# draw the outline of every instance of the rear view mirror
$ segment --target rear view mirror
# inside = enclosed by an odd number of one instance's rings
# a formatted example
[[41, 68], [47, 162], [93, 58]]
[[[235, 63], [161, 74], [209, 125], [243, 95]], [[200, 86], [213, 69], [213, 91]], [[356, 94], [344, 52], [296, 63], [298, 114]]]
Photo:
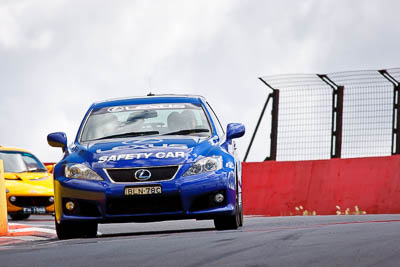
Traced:
[[129, 116], [127, 120], [129, 122], [134, 122], [134, 121], [146, 119], [153, 118], [157, 117], [157, 111], [153, 110], [141, 110], [143, 111], [138, 111], [132, 112]]
[[53, 147], [61, 147], [64, 152], [67, 146], [67, 137], [65, 133], [63, 132], [56, 132], [48, 135], [47, 138], [48, 144]]
[[245, 127], [243, 124], [239, 123], [231, 123], [227, 125], [227, 139], [232, 139], [242, 137], [245, 133]]

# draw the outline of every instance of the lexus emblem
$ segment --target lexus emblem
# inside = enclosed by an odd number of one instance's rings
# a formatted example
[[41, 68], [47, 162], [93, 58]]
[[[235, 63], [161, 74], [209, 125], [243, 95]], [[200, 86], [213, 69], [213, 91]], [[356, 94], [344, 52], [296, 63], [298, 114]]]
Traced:
[[149, 170], [145, 169], [140, 169], [136, 171], [134, 175], [137, 180], [141, 181], [145, 181], [151, 178], [151, 172]]

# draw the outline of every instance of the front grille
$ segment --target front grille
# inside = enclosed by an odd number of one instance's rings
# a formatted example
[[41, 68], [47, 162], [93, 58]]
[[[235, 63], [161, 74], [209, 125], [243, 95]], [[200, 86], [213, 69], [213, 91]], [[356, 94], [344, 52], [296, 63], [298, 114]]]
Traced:
[[13, 202], [9, 201], [14, 205], [19, 207], [36, 206], [49, 206], [53, 204], [54, 203], [49, 201], [50, 196], [40, 197], [25, 197], [17, 196], [16, 199], [17, 200]]
[[137, 196], [133, 197], [113, 198], [109, 198], [107, 201], [107, 213], [111, 215], [138, 214], [153, 213], [174, 212], [178, 212], [183, 210], [181, 200], [179, 195], [164, 195], [162, 196]]
[[[147, 181], [145, 182], [168, 180], [172, 179], [175, 175], [178, 169], [178, 166], [165, 166], [161, 167], [150, 167], [122, 169], [106, 169], [109, 176], [114, 182], [122, 183], [131, 182], [140, 182]], [[151, 173], [151, 177], [146, 180], [140, 180], [135, 177], [135, 173], [139, 170], [147, 170]]]

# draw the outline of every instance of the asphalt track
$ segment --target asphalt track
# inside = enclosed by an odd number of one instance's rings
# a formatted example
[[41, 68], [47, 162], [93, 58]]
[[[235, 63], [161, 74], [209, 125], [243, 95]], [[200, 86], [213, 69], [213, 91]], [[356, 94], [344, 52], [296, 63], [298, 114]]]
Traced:
[[[197, 221], [193, 220], [139, 224], [119, 224], [99, 225], [100, 236], [96, 238], [59, 241], [55, 236], [0, 246], [0, 266], [94, 266], [98, 267], [107, 266], [281, 266], [400, 266], [400, 215], [340, 215], [336, 216], [258, 217], [246, 217], [244, 227], [236, 231], [215, 231], [211, 221]], [[33, 216], [30, 220], [22, 222], [30, 226], [50, 230], [54, 228], [51, 216]]]

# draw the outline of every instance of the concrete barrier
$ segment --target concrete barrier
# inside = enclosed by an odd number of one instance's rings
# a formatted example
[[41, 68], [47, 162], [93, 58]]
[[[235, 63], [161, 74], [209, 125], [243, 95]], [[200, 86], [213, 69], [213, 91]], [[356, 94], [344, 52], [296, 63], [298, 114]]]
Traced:
[[4, 161], [0, 160], [0, 236], [4, 236], [8, 234], [8, 224], [7, 209], [6, 194], [6, 190], [4, 180], [4, 175], [3, 162]]
[[349, 159], [339, 159], [290, 162], [271, 162], [243, 163], [243, 188], [244, 214], [251, 215], [284, 216], [291, 215], [310, 215], [315, 214], [319, 215], [342, 214], [385, 214], [400, 213], [400, 156], [391, 156], [389, 157], [381, 157]]

